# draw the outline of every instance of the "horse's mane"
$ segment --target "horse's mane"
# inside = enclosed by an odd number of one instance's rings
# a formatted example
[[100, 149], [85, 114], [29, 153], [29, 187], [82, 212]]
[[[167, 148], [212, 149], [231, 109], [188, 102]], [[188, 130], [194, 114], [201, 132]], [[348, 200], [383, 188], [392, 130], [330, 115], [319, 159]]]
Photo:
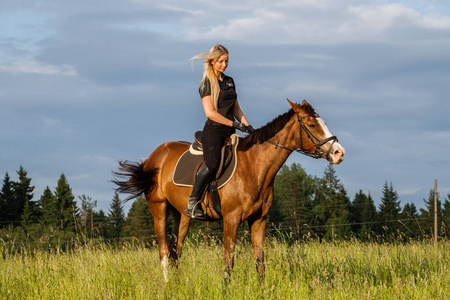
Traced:
[[[246, 151], [256, 144], [261, 144], [276, 135], [280, 131], [284, 128], [284, 127], [289, 121], [295, 113], [292, 108], [289, 111], [275, 118], [264, 126], [256, 130], [240, 141], [238, 147], [238, 151]], [[314, 115], [316, 114], [313, 107], [308, 104], [301, 106], [308, 115]]]

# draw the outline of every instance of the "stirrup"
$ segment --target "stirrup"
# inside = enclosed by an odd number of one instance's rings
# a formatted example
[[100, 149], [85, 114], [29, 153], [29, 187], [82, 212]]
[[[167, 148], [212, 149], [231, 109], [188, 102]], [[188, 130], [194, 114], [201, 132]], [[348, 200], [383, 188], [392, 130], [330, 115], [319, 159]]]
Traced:
[[196, 206], [196, 207], [192, 213], [191, 216], [192, 219], [203, 218], [205, 218], [206, 215], [205, 214], [200, 208]]
[[192, 198], [190, 197], [188, 201], [187, 208], [186, 206], [185, 213], [191, 216], [191, 218], [195, 219], [196, 218], [204, 218], [205, 216], [205, 214], [199, 206], [201, 201], [196, 198]]

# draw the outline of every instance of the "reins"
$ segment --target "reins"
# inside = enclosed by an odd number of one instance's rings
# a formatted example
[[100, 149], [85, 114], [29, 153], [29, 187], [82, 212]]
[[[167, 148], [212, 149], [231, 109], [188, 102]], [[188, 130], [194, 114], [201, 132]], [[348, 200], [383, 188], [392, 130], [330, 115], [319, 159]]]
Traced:
[[[321, 158], [322, 156], [320, 149], [321, 146], [328, 142], [332, 140], [333, 141], [326, 154], [326, 158], [328, 159], [332, 147], [334, 143], [338, 141], [337, 136], [332, 136], [325, 139], [321, 141], [315, 136], [311, 132], [303, 123], [302, 120], [307, 117], [319, 118], [319, 114], [310, 115], [306, 115], [301, 118], [297, 112], [297, 117], [300, 124], [300, 149], [296, 148], [297, 149], [292, 149], [283, 145], [279, 144], [279, 141], [275, 142], [268, 140], [266, 141], [276, 146], [275, 149], [279, 147], [290, 151], [299, 153], [316, 159]], [[310, 140], [316, 147], [315, 151], [311, 152], [303, 149], [302, 129], [305, 131], [306, 135]]]

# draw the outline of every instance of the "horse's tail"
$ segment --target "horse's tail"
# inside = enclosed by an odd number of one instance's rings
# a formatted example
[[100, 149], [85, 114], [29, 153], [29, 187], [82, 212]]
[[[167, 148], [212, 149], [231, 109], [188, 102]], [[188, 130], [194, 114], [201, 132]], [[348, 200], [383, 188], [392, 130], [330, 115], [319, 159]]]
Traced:
[[116, 190], [119, 193], [126, 193], [131, 195], [125, 199], [124, 202], [128, 201], [134, 198], [136, 198], [142, 194], [146, 195], [153, 192], [157, 188], [156, 176], [160, 170], [157, 168], [153, 168], [149, 170], [144, 170], [144, 163], [131, 162], [125, 161], [126, 162], [119, 161], [119, 166], [118, 171], [113, 171], [115, 178], [112, 182], [118, 186]]

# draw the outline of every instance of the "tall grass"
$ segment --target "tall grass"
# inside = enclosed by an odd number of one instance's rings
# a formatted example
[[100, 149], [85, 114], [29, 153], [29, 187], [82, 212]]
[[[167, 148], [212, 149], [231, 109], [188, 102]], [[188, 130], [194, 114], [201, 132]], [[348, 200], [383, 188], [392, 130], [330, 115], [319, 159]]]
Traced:
[[178, 268], [171, 267], [169, 283], [163, 280], [157, 246], [146, 247], [142, 244], [129, 243], [118, 247], [102, 243], [81, 243], [65, 252], [59, 251], [28, 250], [24, 247], [12, 254], [5, 242], [0, 241], [0, 250], [3, 254], [0, 264], [0, 299], [447, 299], [450, 294], [450, 272], [449, 241], [441, 241], [437, 247], [427, 242], [414, 242], [403, 244], [379, 244], [354, 241], [321, 243], [315, 240], [299, 243], [288, 243], [269, 238], [265, 244], [266, 264], [266, 275], [264, 283], [260, 285], [255, 271], [251, 246], [245, 239], [237, 243], [235, 267], [230, 282], [225, 287], [222, 275], [222, 262], [223, 248], [218, 240], [201, 241], [197, 239], [191, 239], [186, 242]]

